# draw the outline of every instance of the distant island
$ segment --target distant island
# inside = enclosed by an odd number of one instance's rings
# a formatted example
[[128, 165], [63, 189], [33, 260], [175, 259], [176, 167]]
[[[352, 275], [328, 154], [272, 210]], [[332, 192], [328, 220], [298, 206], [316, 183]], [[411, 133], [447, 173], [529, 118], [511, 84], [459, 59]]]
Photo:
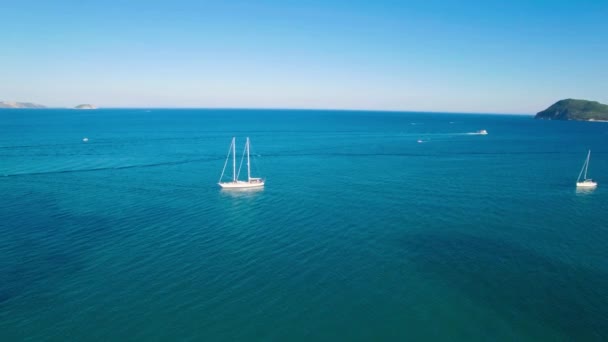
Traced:
[[608, 121], [608, 106], [595, 101], [572, 99], [565, 99], [557, 102], [546, 109], [536, 114], [535, 119], [564, 120], [595, 121]]
[[78, 109], [96, 109], [98, 108], [90, 104], [81, 104], [73, 108]]
[[[40, 109], [47, 108], [46, 106], [38, 104], [27, 102], [2, 101], [0, 101], [0, 109]], [[97, 109], [97, 107], [93, 105], [89, 104], [81, 104], [72, 108], [77, 109], [82, 109], [86, 110], [93, 109]]]
[[33, 108], [35, 109], [46, 108], [46, 106], [41, 105], [33, 103], [25, 102], [18, 102], [0, 101], [0, 108], [13, 108], [24, 109]]

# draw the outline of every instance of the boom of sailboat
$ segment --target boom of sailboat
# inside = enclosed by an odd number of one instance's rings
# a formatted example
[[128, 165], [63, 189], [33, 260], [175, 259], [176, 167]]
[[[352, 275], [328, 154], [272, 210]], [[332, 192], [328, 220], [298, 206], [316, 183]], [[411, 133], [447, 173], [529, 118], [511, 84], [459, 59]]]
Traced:
[[[263, 178], [252, 177], [251, 174], [250, 145], [249, 137], [247, 137], [243, 155], [238, 171], [236, 167], [236, 138], [233, 137], [220, 179], [218, 183], [219, 186], [225, 189], [259, 188], [264, 186], [265, 182]], [[232, 180], [227, 182], [222, 182], [229, 159], [232, 154]], [[244, 157], [246, 156], [247, 172], [247, 180], [238, 180]]]

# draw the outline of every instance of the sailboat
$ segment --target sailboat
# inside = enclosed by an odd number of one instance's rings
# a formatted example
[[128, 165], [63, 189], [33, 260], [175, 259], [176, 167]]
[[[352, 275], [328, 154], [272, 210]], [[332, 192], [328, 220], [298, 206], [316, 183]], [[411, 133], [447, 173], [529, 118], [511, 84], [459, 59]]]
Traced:
[[[576, 185], [578, 187], [596, 187], [597, 183], [591, 179], [587, 179], [587, 174], [590, 158], [590, 149], [587, 156], [587, 157], [579, 174]], [[583, 176], [582, 181], [581, 180], [581, 176]]]
[[[265, 185], [264, 179], [260, 178], [251, 177], [250, 148], [250, 142], [247, 136], [245, 147], [241, 161], [241, 165], [242, 167], [243, 159], [246, 154], [247, 162], [247, 181], [242, 181], [238, 179], [241, 167], [239, 165], [238, 173], [236, 167], [236, 138], [233, 136], [230, 147], [219, 182], [220, 187], [227, 189], [259, 188]], [[232, 154], [232, 180], [227, 182], [222, 182], [227, 165], [230, 158]]]

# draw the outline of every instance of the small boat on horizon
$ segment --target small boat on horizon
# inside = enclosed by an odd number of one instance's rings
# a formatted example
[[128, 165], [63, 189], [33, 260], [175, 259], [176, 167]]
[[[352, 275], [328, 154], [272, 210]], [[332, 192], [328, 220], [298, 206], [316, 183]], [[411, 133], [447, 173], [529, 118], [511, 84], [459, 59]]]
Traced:
[[[585, 187], [587, 188], [596, 187], [598, 183], [589, 178], [587, 178], [587, 175], [590, 158], [590, 149], [588, 152], [587, 158], [586, 158], [582, 168], [577, 179], [576, 186], [579, 187]], [[583, 175], [582, 180], [581, 179], [581, 175], [582, 177]]]
[[488, 134], [487, 130], [483, 129], [476, 132], [476, 133], [480, 135], [488, 135]]
[[[265, 180], [261, 178], [251, 177], [250, 146], [249, 138], [247, 137], [245, 146], [242, 158], [246, 155], [247, 161], [247, 180], [245, 181], [237, 180], [240, 173], [240, 166], [238, 172], [236, 168], [236, 138], [233, 136], [230, 147], [218, 185], [224, 189], [233, 189], [256, 188], [264, 187]], [[227, 165], [231, 154], [232, 156], [233, 171], [232, 180], [227, 182], [222, 182]], [[243, 161], [241, 158], [241, 166]]]

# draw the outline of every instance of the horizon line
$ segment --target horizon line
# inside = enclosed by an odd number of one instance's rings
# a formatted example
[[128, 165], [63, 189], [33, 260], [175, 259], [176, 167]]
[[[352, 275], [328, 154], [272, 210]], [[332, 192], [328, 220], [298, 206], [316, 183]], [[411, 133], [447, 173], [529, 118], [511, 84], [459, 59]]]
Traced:
[[41, 108], [0, 108], [0, 110], [5, 109], [30, 109], [34, 110], [55, 109], [70, 109], [82, 111], [86, 111], [104, 109], [162, 109], [185, 110], [190, 110], [194, 109], [203, 110], [250, 110], [293, 111], [332, 111], [355, 112], [378, 112], [401, 113], [418, 113], [441, 114], [468, 114], [491, 115], [501, 115], [532, 116], [536, 114], [534, 113], [493, 112], [486, 112], [472, 111], [468, 112], [462, 111], [445, 111], [423, 110], [380, 109], [362, 109], [358, 108], [354, 109], [350, 108], [304, 108], [252, 107], [150, 107], [128, 106], [97, 106], [93, 109], [79, 109], [74, 107], [52, 106]]

